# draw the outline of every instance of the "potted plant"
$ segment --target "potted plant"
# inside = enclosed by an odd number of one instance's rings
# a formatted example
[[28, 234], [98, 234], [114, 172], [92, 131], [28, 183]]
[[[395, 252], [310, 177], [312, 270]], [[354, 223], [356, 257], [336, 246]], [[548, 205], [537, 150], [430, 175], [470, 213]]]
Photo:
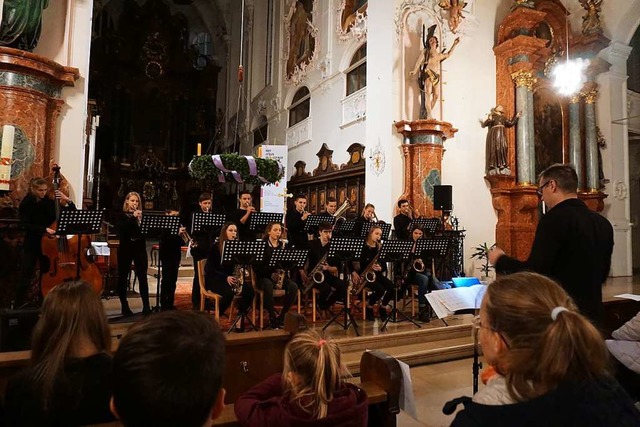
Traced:
[[488, 255], [490, 248], [486, 242], [485, 242], [473, 248], [474, 252], [471, 256], [472, 259], [478, 259], [483, 263], [479, 269], [482, 273], [483, 278], [488, 278], [490, 271], [494, 268], [490, 265]]

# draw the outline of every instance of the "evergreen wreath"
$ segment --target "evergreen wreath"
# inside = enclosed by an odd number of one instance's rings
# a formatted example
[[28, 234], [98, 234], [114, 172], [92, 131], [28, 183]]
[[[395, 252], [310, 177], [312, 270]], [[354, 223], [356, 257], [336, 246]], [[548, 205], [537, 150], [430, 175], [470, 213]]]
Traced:
[[[281, 167], [278, 161], [270, 159], [254, 158], [257, 168], [257, 176], [250, 175], [249, 164], [246, 156], [230, 153], [220, 155], [220, 157], [225, 169], [237, 172], [245, 183], [256, 185], [274, 184], [280, 180], [284, 175], [284, 171]], [[189, 170], [190, 176], [196, 179], [215, 179], [222, 174], [225, 180], [231, 182], [236, 182], [231, 173], [225, 173], [215, 165], [211, 155], [202, 155], [194, 158], [189, 164]], [[257, 177], [260, 176], [266, 180], [266, 183]]]

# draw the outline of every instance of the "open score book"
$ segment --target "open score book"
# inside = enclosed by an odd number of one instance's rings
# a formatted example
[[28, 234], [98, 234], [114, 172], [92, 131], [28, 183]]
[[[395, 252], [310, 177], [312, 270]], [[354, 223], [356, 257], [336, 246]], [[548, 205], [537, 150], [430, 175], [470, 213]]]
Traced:
[[486, 285], [482, 284], [468, 287], [463, 287], [440, 290], [427, 293], [426, 297], [428, 301], [438, 318], [446, 317], [452, 315], [455, 311], [469, 309], [479, 309], [486, 289]]

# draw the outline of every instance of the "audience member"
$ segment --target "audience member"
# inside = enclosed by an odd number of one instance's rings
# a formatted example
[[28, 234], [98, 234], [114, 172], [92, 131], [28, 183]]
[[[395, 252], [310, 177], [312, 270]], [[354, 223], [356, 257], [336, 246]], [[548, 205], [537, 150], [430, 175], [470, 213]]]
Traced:
[[213, 318], [203, 313], [188, 311], [167, 311], [145, 319], [133, 326], [121, 341], [113, 361], [113, 395], [110, 408], [126, 427], [152, 426], [157, 427], [193, 427], [210, 426], [222, 411], [225, 391], [222, 387], [222, 374], [225, 366], [224, 359], [225, 343], [218, 325]]
[[464, 409], [457, 414], [451, 426], [568, 426], [619, 427], [640, 425], [640, 415], [628, 395], [611, 375], [609, 356], [602, 337], [596, 328], [579, 312], [573, 301], [561, 287], [545, 276], [526, 272], [503, 277], [488, 286], [481, 305], [480, 315], [476, 324], [485, 360], [496, 372], [473, 398], [457, 399], [445, 405], [444, 413], [452, 413], [458, 403], [464, 403]]
[[368, 400], [365, 392], [353, 385], [344, 381], [346, 370], [341, 361], [339, 346], [333, 341], [322, 338], [316, 331], [304, 331], [293, 337], [286, 348], [284, 362], [284, 372], [270, 377], [241, 396], [235, 404], [236, 417], [242, 426], [278, 427], [301, 426], [363, 427], [367, 425], [368, 411]]
[[633, 318], [626, 322], [623, 326], [612, 332], [612, 339], [606, 340], [605, 344], [610, 352], [615, 357], [616, 377], [620, 383], [635, 401], [640, 401], [640, 313], [637, 313]]
[[109, 411], [111, 358], [109, 354], [111, 343], [110, 333], [103, 307], [99, 298], [86, 282], [64, 282], [56, 287], [45, 297], [40, 318], [33, 332], [32, 343], [31, 366], [10, 379], [6, 389], [4, 422], [6, 426], [77, 426], [112, 421], [113, 417]]

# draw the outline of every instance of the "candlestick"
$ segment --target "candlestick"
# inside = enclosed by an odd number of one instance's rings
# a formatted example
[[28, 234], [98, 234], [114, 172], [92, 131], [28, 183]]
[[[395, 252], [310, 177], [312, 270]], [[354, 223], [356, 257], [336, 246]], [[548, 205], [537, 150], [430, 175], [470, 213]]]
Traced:
[[201, 156], [201, 143], [198, 143], [197, 146], [197, 156]]
[[102, 173], [101, 172], [101, 159], [99, 159], [98, 162], [98, 174]]

